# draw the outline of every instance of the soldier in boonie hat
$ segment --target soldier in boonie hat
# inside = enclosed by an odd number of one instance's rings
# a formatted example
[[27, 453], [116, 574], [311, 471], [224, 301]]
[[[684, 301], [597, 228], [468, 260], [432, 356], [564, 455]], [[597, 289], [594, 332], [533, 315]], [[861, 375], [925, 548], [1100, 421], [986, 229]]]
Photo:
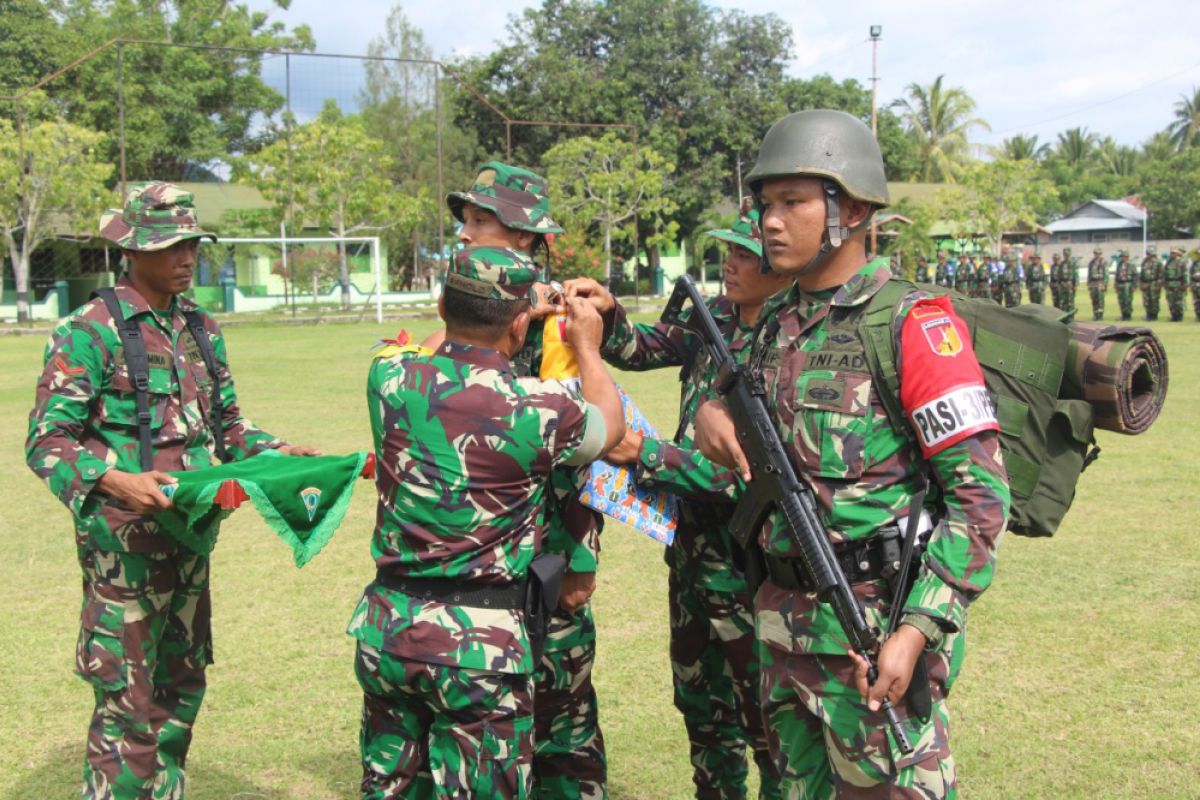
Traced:
[[549, 216], [548, 181], [531, 171], [492, 160], [484, 164], [470, 189], [465, 192], [453, 192], [447, 195], [446, 203], [457, 220], [464, 221], [463, 205], [469, 203], [492, 212], [505, 227], [541, 234], [562, 233], [563, 229]]
[[162, 250], [189, 239], [207, 238], [215, 242], [217, 237], [199, 227], [192, 194], [173, 184], [157, 181], [136, 183], [128, 192], [123, 209], [108, 209], [101, 215], [100, 232], [102, 236], [125, 250], [142, 251]]
[[538, 278], [538, 267], [528, 256], [511, 249], [495, 247], [474, 247], [457, 252], [446, 279], [446, 287], [480, 298], [493, 300], [512, 301], [531, 299], [531, 291]]
[[737, 219], [729, 229], [716, 229], [705, 232], [709, 237], [739, 245], [749, 250], [761, 259], [762, 253], [762, 236], [759, 221], [759, 214], [758, 209], [751, 207], [748, 197], [742, 207]]

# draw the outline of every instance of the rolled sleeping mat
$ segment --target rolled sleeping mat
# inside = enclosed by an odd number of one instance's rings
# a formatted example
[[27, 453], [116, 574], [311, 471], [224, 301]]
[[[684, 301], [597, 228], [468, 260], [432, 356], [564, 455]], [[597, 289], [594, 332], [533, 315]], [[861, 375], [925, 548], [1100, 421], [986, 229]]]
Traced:
[[1141, 326], [1119, 326], [1096, 323], [1074, 322], [1069, 324], [1070, 336], [1061, 392], [1063, 399], [1083, 399], [1093, 407], [1094, 427], [1134, 436], [1146, 431], [1158, 416], [1164, 404], [1168, 386], [1168, 360], [1161, 342], [1151, 329]]

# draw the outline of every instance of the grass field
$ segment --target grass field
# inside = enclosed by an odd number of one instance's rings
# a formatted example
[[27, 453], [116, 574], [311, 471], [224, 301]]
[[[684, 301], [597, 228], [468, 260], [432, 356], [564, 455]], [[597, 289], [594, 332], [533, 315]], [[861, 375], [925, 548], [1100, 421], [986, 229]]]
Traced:
[[[1073, 510], [1054, 540], [1003, 539], [997, 582], [972, 610], [968, 661], [950, 702], [963, 796], [971, 798], [1200, 798], [1200, 546], [1196, 537], [1200, 459], [1200, 323], [1154, 324], [1167, 346], [1172, 369], [1169, 402], [1154, 429], [1138, 439], [1099, 432], [1103, 455], [1084, 475]], [[189, 796], [195, 800], [248, 798], [333, 800], [358, 796], [357, 732], [360, 700], [352, 669], [353, 642], [342, 633], [359, 593], [374, 571], [367, 552], [373, 512], [372, 491], [361, 485], [346, 522], [325, 552], [301, 571], [292, 566], [289, 550], [248, 510], [230, 518], [213, 558], [215, 658], [189, 764]], [[72, 672], [80, 593], [69, 515], [23, 465], [22, 445], [43, 343], [42, 337], [0, 337], [0, 536], [0, 746], [0, 799], [76, 798], [91, 692]], [[605, 531], [600, 587], [594, 601], [600, 639], [597, 674], [614, 800], [661, 800], [692, 795], [683, 727], [670, 702], [664, 569], [660, 545], [615, 523]], [[396, 328], [359, 325], [230, 327], [227, 335], [244, 412], [268, 430], [332, 453], [370, 447], [363, 389], [370, 344]], [[651, 418], [670, 431], [678, 397], [673, 372], [618, 377]], [[434, 325], [429, 321], [405, 323], [420, 337]]]

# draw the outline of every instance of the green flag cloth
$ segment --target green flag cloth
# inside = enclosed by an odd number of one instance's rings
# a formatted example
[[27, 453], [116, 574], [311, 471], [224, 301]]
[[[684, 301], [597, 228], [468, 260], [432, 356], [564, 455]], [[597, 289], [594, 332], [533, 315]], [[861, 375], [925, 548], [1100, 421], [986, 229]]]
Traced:
[[373, 461], [365, 451], [343, 456], [291, 456], [268, 450], [246, 460], [202, 469], [169, 473], [179, 481], [175, 486], [163, 485], [163, 491], [172, 499], [174, 507], [155, 516], [166, 533], [195, 552], [210, 553], [215, 545], [219, 523], [246, 499], [251, 500], [263, 519], [292, 550], [296, 566], [301, 567], [315, 556], [327, 544], [343, 518], [352, 496], [355, 483], [360, 476], [373, 477]]

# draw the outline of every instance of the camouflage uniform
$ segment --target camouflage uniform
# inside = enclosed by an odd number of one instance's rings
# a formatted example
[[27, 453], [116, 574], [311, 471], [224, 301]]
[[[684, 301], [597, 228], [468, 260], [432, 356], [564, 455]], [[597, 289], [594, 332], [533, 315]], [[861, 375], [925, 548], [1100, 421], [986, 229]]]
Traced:
[[1187, 265], [1181, 248], [1174, 248], [1162, 271], [1163, 283], [1165, 288], [1168, 307], [1171, 321], [1182, 321], [1184, 313], [1184, 302], [1187, 291]]
[[[511, 360], [497, 351], [447, 340], [434, 352], [404, 352], [375, 360], [368, 374], [367, 394], [377, 462], [378, 514], [371, 550], [378, 572], [354, 611], [348, 632], [357, 639], [356, 674], [365, 694], [361, 737], [364, 798], [453, 797], [526, 798], [533, 792], [533, 658], [523, 609], [480, 598], [460, 604], [419, 591], [433, 581], [454, 582], [453, 598], [482, 590], [507, 591], [526, 578], [543, 533], [543, 511], [551, 468], [595, 459], [603, 443], [604, 423], [576, 393], [557, 382], [515, 376]], [[527, 256], [499, 248], [471, 248], [457, 253], [446, 288], [497, 300], [525, 298], [539, 270]]]
[[951, 288], [955, 286], [955, 270], [953, 265], [947, 259], [946, 251], [938, 251], [934, 274], [934, 282], [939, 285]]
[[1028, 291], [1030, 304], [1043, 304], [1047, 277], [1045, 265], [1042, 263], [1040, 255], [1033, 254], [1026, 273], [1026, 286]]
[[1102, 320], [1104, 315], [1105, 296], [1108, 284], [1108, 265], [1103, 256], [1101, 248], [1095, 248], [1094, 256], [1087, 266], [1087, 285], [1093, 310], [1093, 320]]
[[1053, 253], [1051, 263], [1049, 267], [1049, 280], [1052, 298], [1052, 305], [1061, 310], [1063, 301], [1062, 298], [1062, 274], [1061, 259], [1059, 253]]
[[1162, 285], [1162, 266], [1154, 246], [1150, 246], [1140, 268], [1139, 279], [1143, 300], [1143, 304], [1147, 321], [1153, 321], [1157, 319], [1159, 311]]
[[1133, 305], [1133, 295], [1137, 277], [1137, 272], [1132, 263], [1128, 250], [1123, 249], [1119, 252], [1114, 271], [1114, 285], [1116, 290], [1121, 319], [1126, 322], [1132, 319]]
[[1005, 307], [1015, 307], [1021, 303], [1021, 269], [1016, 254], [1010, 254], [1005, 260], [1003, 269], [1000, 275], [1000, 285], [1002, 292]]
[[1078, 280], [1078, 272], [1079, 268], [1078, 261], [1071, 253], [1070, 248], [1064, 248], [1063, 256], [1060, 262], [1060, 296], [1061, 302], [1060, 309], [1073, 314], [1075, 310], [1075, 298]]
[[1197, 321], [1200, 321], [1200, 256], [1192, 259], [1189, 269], [1189, 279], [1191, 290], [1194, 311]]
[[[95, 704], [86, 751], [83, 797], [90, 798], [181, 798], [184, 793], [184, 768], [192, 731], [205, 690], [205, 668], [212, 660], [208, 556], [189, 551], [166, 536], [155, 519], [112, 504], [95, 489], [103, 474], [111, 469], [141, 473], [138, 428], [132, 380], [116, 325], [103, 302], [95, 298], [74, 311], [55, 328], [47, 346], [26, 442], [26, 462], [72, 512], [84, 593], [76, 658], [76, 671], [93, 686]], [[208, 423], [213, 382], [182, 314], [198, 306], [178, 295], [167, 309], [152, 309], [125, 276], [116, 283], [115, 293], [126, 319], [138, 321], [149, 362], [149, 392], [154, 470], [175, 471], [209, 467], [216, 442]], [[212, 236], [198, 228], [191, 194], [165, 182], [135, 185], [122, 208], [103, 214], [100, 234], [126, 250], [157, 251], [188, 239]], [[283, 443], [240, 415], [222, 333], [213, 318], [200, 314], [216, 357], [226, 454], [236, 461]]]
[[917, 282], [926, 283], [930, 283], [933, 279], [933, 271], [924, 256], [918, 256], [915, 272], [915, 278]]
[[[544, 798], [582, 798], [597, 800], [606, 796], [607, 764], [592, 673], [596, 657], [596, 628], [589, 602], [570, 613], [559, 608], [552, 617], [543, 656], [535, 675], [535, 749], [533, 767], [536, 796]], [[547, 182], [536, 173], [499, 162], [484, 163], [470, 190], [451, 193], [445, 198], [452, 213], [461, 221], [463, 205], [469, 203], [493, 212], [504, 226], [544, 235], [564, 232], [551, 217]], [[598, 565], [599, 537], [603, 527], [602, 515], [578, 502], [580, 474], [574, 469], [556, 469], [551, 474], [545, 551], [565, 555], [570, 573], [596, 573]], [[542, 354], [542, 326], [533, 324], [528, 331], [524, 347], [513, 356], [513, 370], [518, 377], [539, 376]]]
[[[696, 796], [701, 800], [732, 800], [746, 797], [746, 744], [750, 745], [760, 776], [760, 798], [780, 798], [777, 774], [768, 750], [759, 701], [759, 666], [755, 640], [752, 600], [741, 564], [743, 559], [730, 537], [727, 526], [734, 506], [724, 493], [736, 480], [732, 472], [716, 467], [693, 450], [694, 420], [698, 406], [714, 396], [715, 372], [697, 336], [684, 329], [662, 323], [633, 325], [618, 302], [602, 355], [613, 365], [634, 371], [683, 365], [679, 427], [674, 441], [645, 438], [639, 458], [638, 481], [644, 485], [665, 488], [680, 496], [680, 517], [674, 544], [663, 553], [669, 570], [670, 650], [675, 706], [682, 713], [689, 740]], [[742, 322], [737, 307], [721, 295], [707, 304], [735, 359], [744, 364], [753, 327]], [[716, 232], [741, 235], [731, 239], [761, 255], [755, 211], [728, 231]]]
[[972, 259], [967, 256], [962, 256], [958, 259], [956, 269], [954, 275], [954, 283], [952, 288], [967, 296], [972, 296], [975, 290], [975, 272], [976, 268]]
[[974, 271], [975, 278], [972, 296], [979, 298], [991, 298], [992, 294], [992, 283], [994, 276], [993, 268], [990, 257], [984, 256], [977, 261], [977, 265]]
[[[905, 518], [927, 470], [940, 490], [945, 523], [936, 528], [905, 604], [902, 621], [920, 629], [929, 642], [924, 655], [933, 704], [928, 722], [911, 715], [903, 699], [896, 708], [916, 748], [906, 757], [890, 741], [881, 715], [870, 713], [854, 685], [852, 665], [841, 629], [830, 607], [803, 590], [783, 588], [774, 569], [755, 597], [756, 631], [762, 648], [763, 706], [770, 743], [779, 763], [787, 797], [823, 798], [838, 796], [906, 798], [954, 796], [955, 770], [949, 747], [946, 697], [962, 664], [966, 608], [993, 579], [995, 540], [1004, 527], [1010, 497], [996, 432], [984, 430], [924, 458], [907, 431], [892, 429], [866, 366], [861, 340], [833, 309], [851, 309], [868, 301], [889, 277], [886, 270], [869, 263], [840, 288], [813, 295], [794, 287], [762, 312], [769, 321], [750, 358], [763, 366], [768, 398], [780, 435], [801, 479], [810, 485], [836, 551], [870, 552], [882, 528]], [[869, 624], [883, 628], [891, 598], [882, 580], [854, 584]], [[768, 560], [786, 567], [799, 555], [785, 529], [771, 521], [759, 538]], [[826, 369], [830, 354], [844, 368]], [[958, 358], [974, 357], [960, 346]]]

